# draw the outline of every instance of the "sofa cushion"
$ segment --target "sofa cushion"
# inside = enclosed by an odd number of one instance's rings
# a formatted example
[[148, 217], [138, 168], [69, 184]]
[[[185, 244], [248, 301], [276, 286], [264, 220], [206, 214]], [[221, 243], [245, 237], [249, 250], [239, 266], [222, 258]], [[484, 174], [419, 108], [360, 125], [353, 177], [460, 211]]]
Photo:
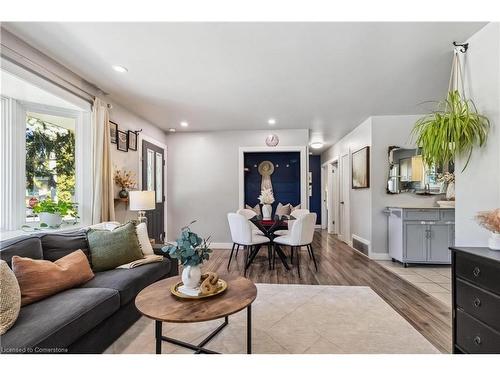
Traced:
[[21, 292], [21, 304], [24, 306], [34, 302], [55, 294], [64, 290], [76, 287], [88, 281], [94, 277], [93, 273], [86, 257], [81, 250], [77, 250], [53, 262], [46, 260], [36, 260], [29, 258], [14, 256], [12, 259], [12, 269], [18, 281]]
[[43, 254], [42, 249], [41, 242], [39, 238], [35, 236], [34, 237], [28, 236], [24, 236], [0, 242], [0, 255], [1, 259], [7, 262], [10, 267], [11, 265], [12, 256], [17, 255], [22, 257], [26, 257], [34, 259], [43, 259]]
[[12, 352], [26, 352], [26, 349], [35, 347], [40, 348], [55, 349], [57, 353], [59, 348], [63, 350], [120, 308], [119, 294], [115, 290], [100, 288], [77, 288], [68, 290], [22, 308], [15, 325], [0, 338], [0, 351], [5, 353]]
[[92, 229], [88, 231], [87, 236], [91, 257], [91, 261], [92, 267], [95, 272], [99, 272], [113, 269], [121, 265], [134, 261], [143, 257], [139, 244], [134, 223], [130, 222], [110, 231]]
[[88, 230], [84, 229], [75, 230], [55, 233], [47, 233], [40, 235], [41, 245], [42, 243], [43, 259], [51, 261], [55, 261], [71, 253], [76, 250], [82, 250], [88, 259], [90, 256], [86, 234]]
[[9, 330], [15, 322], [19, 314], [21, 306], [21, 293], [19, 285], [15, 275], [4, 260], [0, 260], [0, 335], [2, 335]]
[[171, 267], [171, 260], [165, 259], [160, 262], [142, 265], [135, 268], [127, 269], [116, 269], [95, 273], [95, 278], [84, 284], [79, 288], [106, 288], [113, 289], [119, 292], [120, 296], [120, 303], [122, 306], [133, 300], [140, 291], [149, 285], [163, 278], [169, 274]]

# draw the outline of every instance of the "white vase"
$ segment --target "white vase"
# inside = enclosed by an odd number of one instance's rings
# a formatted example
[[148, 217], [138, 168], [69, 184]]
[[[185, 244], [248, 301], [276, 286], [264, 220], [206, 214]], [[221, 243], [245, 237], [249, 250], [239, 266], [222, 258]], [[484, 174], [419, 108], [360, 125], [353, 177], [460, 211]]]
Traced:
[[263, 219], [269, 220], [271, 219], [272, 211], [272, 206], [268, 204], [264, 204], [262, 207], [262, 213]]
[[198, 264], [197, 266], [188, 266], [184, 267], [182, 274], [182, 281], [185, 287], [190, 289], [194, 289], [199, 287], [200, 282], [201, 278], [201, 268]]
[[59, 227], [62, 223], [62, 218], [60, 214], [49, 213], [45, 212], [40, 212], [42, 213], [39, 213], [40, 224], [45, 224], [50, 227]]
[[455, 198], [455, 183], [453, 182], [449, 182], [447, 187], [446, 194], [446, 199], [449, 200], [454, 200]]
[[488, 241], [488, 245], [491, 250], [500, 250], [500, 233], [497, 233], [491, 232], [490, 237]]

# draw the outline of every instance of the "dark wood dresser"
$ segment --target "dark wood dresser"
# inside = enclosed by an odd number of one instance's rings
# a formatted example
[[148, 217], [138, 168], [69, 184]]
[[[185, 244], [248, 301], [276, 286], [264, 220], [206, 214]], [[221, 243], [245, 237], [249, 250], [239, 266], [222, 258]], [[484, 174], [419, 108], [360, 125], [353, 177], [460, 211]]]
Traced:
[[500, 353], [500, 251], [492, 251], [486, 248], [452, 247], [452, 282], [453, 326], [453, 353]]

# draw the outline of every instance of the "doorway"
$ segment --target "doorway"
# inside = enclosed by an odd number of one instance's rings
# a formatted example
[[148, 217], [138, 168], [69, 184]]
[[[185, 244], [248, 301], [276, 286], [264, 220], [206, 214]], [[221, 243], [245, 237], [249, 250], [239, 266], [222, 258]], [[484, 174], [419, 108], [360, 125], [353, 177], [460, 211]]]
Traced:
[[164, 149], [145, 140], [142, 140], [142, 190], [155, 191], [155, 210], [146, 211], [147, 223], [149, 237], [160, 243], [164, 242], [165, 238], [165, 216], [164, 212], [165, 202], [165, 189], [164, 185], [165, 167], [165, 151]]
[[339, 229], [338, 225], [339, 221], [339, 180], [338, 165], [338, 161], [335, 161], [327, 166], [328, 180], [327, 194], [328, 218], [328, 233], [333, 234], [339, 234]]

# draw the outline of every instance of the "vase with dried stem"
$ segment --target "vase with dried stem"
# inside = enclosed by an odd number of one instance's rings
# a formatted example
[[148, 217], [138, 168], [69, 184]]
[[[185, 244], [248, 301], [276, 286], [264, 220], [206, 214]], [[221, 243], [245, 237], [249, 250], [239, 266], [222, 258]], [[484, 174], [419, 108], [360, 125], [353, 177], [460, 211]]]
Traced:
[[115, 171], [114, 178], [115, 183], [121, 187], [119, 194], [120, 199], [124, 200], [128, 199], [129, 194], [128, 190], [136, 187], [136, 182], [135, 175], [133, 172], [126, 170], [119, 170], [119, 169]]
[[490, 250], [500, 250], [500, 208], [490, 211], [486, 211], [480, 212], [476, 215], [476, 219], [480, 226], [490, 231], [490, 237], [488, 243]]

